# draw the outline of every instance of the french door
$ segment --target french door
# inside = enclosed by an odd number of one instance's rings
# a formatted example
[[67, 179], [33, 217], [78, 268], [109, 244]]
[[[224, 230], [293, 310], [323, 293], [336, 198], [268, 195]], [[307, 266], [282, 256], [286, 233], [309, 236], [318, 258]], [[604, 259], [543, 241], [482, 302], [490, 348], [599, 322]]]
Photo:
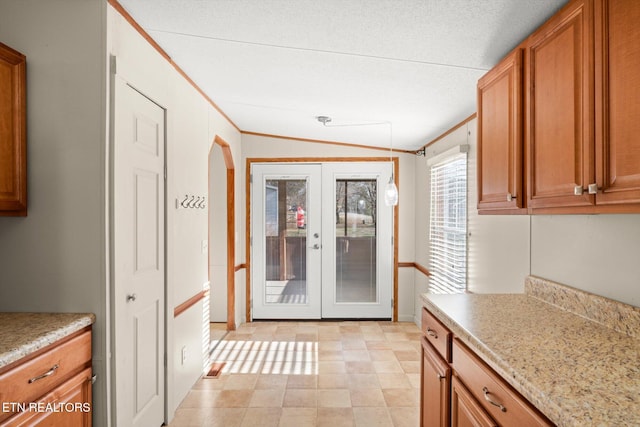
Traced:
[[392, 242], [393, 216], [392, 208], [384, 205], [382, 199], [384, 186], [391, 174], [391, 164], [384, 162], [335, 162], [318, 164], [252, 164], [251, 212], [252, 268], [252, 318], [257, 319], [380, 318], [392, 318], [393, 273], [393, 246]]

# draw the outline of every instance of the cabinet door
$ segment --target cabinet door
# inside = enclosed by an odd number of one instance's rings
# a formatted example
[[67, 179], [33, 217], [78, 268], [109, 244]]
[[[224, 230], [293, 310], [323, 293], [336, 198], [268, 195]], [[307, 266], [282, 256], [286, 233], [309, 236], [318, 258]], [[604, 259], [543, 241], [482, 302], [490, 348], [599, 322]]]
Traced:
[[87, 368], [59, 386], [31, 406], [26, 412], [22, 412], [0, 425], [4, 427], [32, 426], [36, 425], [40, 427], [92, 427], [92, 368]]
[[455, 375], [452, 379], [452, 386], [451, 390], [452, 396], [451, 427], [496, 427], [498, 426], [458, 379]]
[[488, 210], [522, 208], [524, 204], [522, 189], [523, 174], [522, 95], [522, 49], [517, 49], [479, 80], [478, 85], [478, 207], [479, 211]]
[[434, 347], [423, 336], [422, 341], [422, 358], [421, 399], [422, 403], [421, 408], [421, 426], [426, 427], [445, 427], [449, 425], [450, 394], [449, 394], [451, 375], [451, 368], [442, 358]]
[[26, 57], [0, 42], [0, 216], [27, 216], [26, 157]]
[[588, 194], [586, 187], [594, 182], [593, 105], [593, 55], [592, 0], [573, 1], [532, 35], [528, 43], [526, 62], [526, 80], [529, 91], [527, 99], [528, 132], [527, 139], [529, 165], [528, 194], [528, 207], [585, 206], [594, 204], [594, 196]]
[[596, 70], [596, 153], [597, 183], [600, 190], [596, 197], [596, 204], [640, 203], [640, 91], [640, 25], [640, 3], [636, 0], [604, 0], [597, 2], [596, 15], [596, 62], [599, 66]]

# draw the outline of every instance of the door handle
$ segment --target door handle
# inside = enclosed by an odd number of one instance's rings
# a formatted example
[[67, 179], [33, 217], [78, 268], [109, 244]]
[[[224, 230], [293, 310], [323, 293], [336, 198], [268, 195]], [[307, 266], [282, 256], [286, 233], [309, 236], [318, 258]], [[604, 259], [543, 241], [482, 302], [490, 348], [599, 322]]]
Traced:
[[317, 244], [313, 244], [315, 245], [309, 247], [309, 248], [314, 249], [320, 249], [321, 247], [320, 245], [316, 243]]

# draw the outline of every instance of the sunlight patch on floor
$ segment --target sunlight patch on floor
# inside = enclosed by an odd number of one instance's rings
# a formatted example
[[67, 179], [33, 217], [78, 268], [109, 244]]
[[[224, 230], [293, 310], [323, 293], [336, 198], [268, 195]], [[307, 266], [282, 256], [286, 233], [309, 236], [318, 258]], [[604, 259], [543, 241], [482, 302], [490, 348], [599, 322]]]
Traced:
[[282, 341], [250, 341], [238, 340], [230, 341], [222, 340], [210, 356], [210, 362], [227, 362], [223, 372], [230, 373], [250, 373], [273, 374], [308, 375], [318, 374], [318, 342]]

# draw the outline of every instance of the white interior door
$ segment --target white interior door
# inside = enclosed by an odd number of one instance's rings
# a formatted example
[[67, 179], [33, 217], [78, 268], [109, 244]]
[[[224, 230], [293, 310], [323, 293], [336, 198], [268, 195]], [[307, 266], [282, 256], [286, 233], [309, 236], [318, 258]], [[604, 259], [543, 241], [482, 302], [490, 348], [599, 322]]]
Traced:
[[[384, 204], [383, 195], [384, 188], [391, 175], [391, 164], [384, 162], [368, 162], [350, 163], [323, 163], [323, 207], [327, 207], [323, 212], [322, 305], [322, 318], [391, 318], [393, 310], [393, 208]], [[332, 212], [328, 211], [328, 207], [333, 207]]]
[[116, 76], [114, 80], [114, 89], [112, 175], [113, 179], [112, 194], [112, 259], [114, 343], [115, 425], [122, 427], [132, 426], [147, 427], [161, 426], [164, 422], [165, 406], [165, 372], [164, 368], [165, 334], [165, 296], [164, 209], [165, 203], [164, 176], [165, 128], [165, 111]]
[[317, 164], [253, 164], [252, 169], [252, 207], [251, 211], [252, 225], [252, 314], [254, 319], [320, 319], [321, 251], [322, 245], [320, 212], [321, 190], [321, 166]]

